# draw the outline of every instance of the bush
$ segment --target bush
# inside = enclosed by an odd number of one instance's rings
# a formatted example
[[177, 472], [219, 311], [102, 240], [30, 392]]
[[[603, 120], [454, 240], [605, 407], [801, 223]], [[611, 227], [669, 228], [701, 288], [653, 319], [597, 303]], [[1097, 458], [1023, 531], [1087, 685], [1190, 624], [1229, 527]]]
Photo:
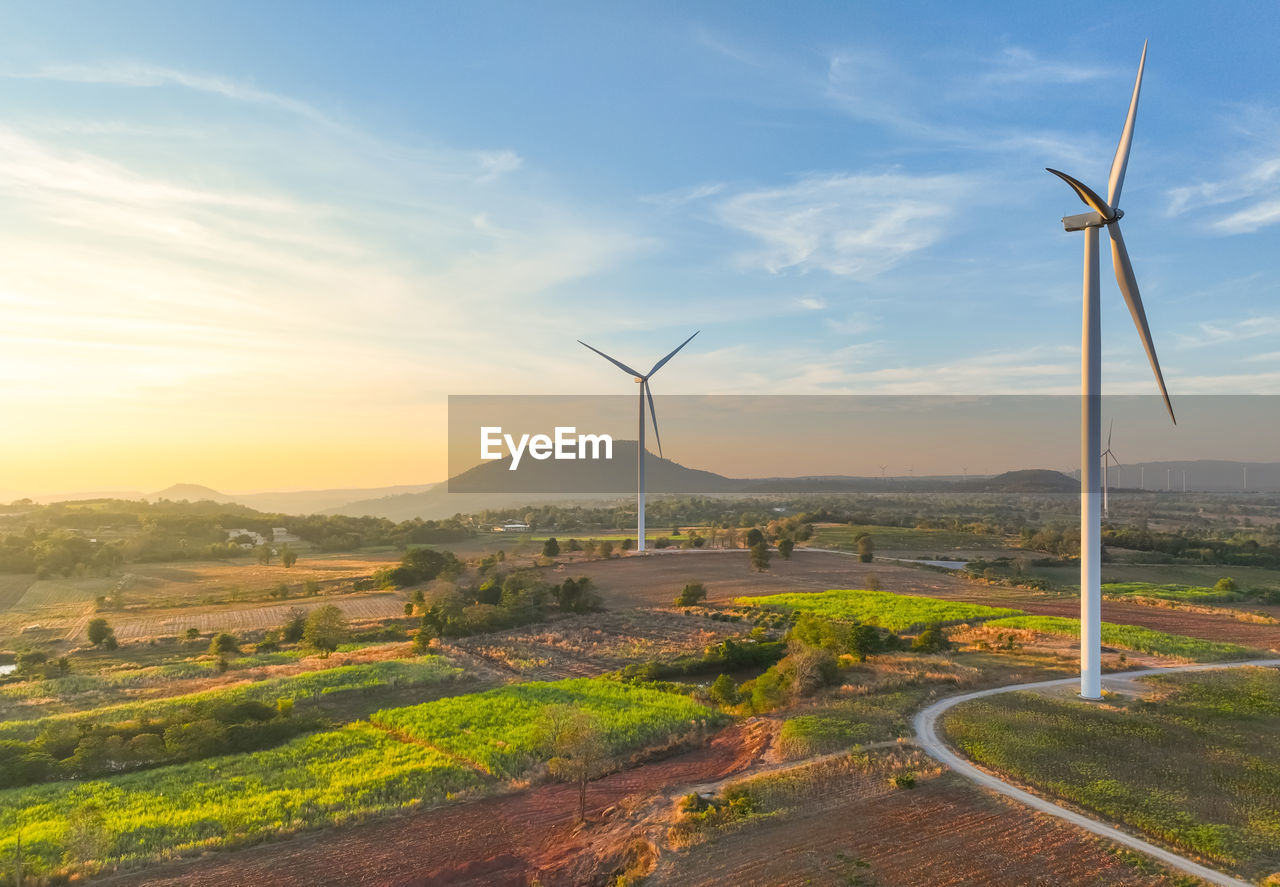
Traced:
[[675, 599], [674, 606], [679, 607], [687, 607], [695, 605], [707, 599], [707, 592], [705, 586], [699, 582], [693, 582], [685, 585], [682, 590]]
[[1226, 593], [1233, 593], [1236, 589], [1236, 583], [1231, 577], [1223, 577], [1218, 580], [1213, 587], [1215, 591]]
[[725, 706], [737, 704], [739, 700], [739, 692], [736, 684], [730, 676], [722, 673], [712, 684], [709, 691], [711, 699], [718, 704]]
[[788, 538], [783, 538], [777, 544], [777, 550], [784, 560], [788, 560], [791, 558], [795, 545], [794, 541]]
[[750, 546], [750, 563], [752, 568], [759, 573], [769, 569], [770, 555], [767, 545], [762, 541]]
[[945, 652], [951, 650], [951, 645], [940, 625], [935, 623], [929, 626], [918, 635], [912, 645], [912, 651], [929, 654]]
[[209, 649], [209, 653], [213, 655], [221, 655], [231, 653], [238, 653], [240, 649], [237, 638], [233, 634], [226, 632], [220, 632], [215, 635], [211, 641]]
[[[87, 627], [87, 636], [90, 643], [94, 646], [100, 646], [107, 643], [108, 639], [114, 641], [114, 632], [105, 618], [98, 617], [90, 620]], [[115, 647], [109, 646], [108, 649], [112, 649]]]
[[560, 547], [556, 537], [551, 537], [543, 542], [542, 553], [544, 557], [554, 558], [560, 555]]

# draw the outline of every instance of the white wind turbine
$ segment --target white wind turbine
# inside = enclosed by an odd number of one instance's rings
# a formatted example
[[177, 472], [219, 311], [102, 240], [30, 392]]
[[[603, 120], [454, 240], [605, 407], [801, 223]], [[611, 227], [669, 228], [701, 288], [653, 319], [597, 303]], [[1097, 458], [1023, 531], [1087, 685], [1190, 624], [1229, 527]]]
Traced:
[[1113, 261], [1117, 282], [1136, 326], [1172, 420], [1173, 412], [1155, 351], [1130, 259], [1118, 223], [1123, 214], [1118, 207], [1131, 145], [1147, 47], [1145, 42], [1124, 128], [1111, 167], [1106, 201], [1079, 181], [1057, 170], [1047, 170], [1065, 181], [1092, 211], [1062, 219], [1066, 232], [1085, 231], [1084, 260], [1082, 355], [1081, 519], [1081, 696], [1088, 699], [1101, 699], [1101, 646], [1100, 641], [1101, 563], [1099, 489], [1101, 366], [1098, 229], [1105, 225], [1110, 236]]
[[660, 457], [662, 453], [654, 404], [648, 380], [700, 332], [696, 332], [671, 352], [656, 363], [647, 374], [642, 374], [601, 351], [578, 339], [578, 342], [603, 357], [633, 377], [634, 381], [640, 385], [639, 400], [639, 425], [637, 443], [637, 503], [638, 507], [637, 530], [637, 550], [641, 552], [645, 551], [645, 403], [647, 399]]
[[1109, 519], [1109, 498], [1108, 494], [1109, 484], [1109, 466], [1114, 465], [1118, 468], [1120, 464], [1111, 448], [1111, 442], [1114, 419], [1109, 425], [1106, 449], [1102, 452], [1103, 468], [1103, 515]]

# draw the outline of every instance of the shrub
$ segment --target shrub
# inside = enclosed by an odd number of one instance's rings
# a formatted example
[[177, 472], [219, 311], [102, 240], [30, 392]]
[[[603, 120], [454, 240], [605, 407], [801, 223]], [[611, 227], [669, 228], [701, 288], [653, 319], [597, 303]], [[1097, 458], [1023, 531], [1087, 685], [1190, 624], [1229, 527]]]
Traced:
[[213, 655], [221, 655], [231, 653], [238, 653], [240, 649], [237, 638], [233, 634], [226, 632], [220, 632], [215, 635], [211, 641], [209, 649], [209, 653]]
[[707, 592], [705, 586], [699, 582], [693, 582], [685, 585], [674, 601], [674, 605], [678, 607], [687, 607], [696, 605], [707, 598]]
[[556, 537], [551, 537], [543, 542], [542, 553], [544, 557], [554, 558], [560, 555], [560, 547]]
[[724, 706], [735, 705], [739, 700], [737, 685], [728, 674], [720, 674], [710, 687], [710, 696], [713, 701]]
[[917, 637], [911, 646], [913, 651], [929, 654], [945, 652], [951, 649], [951, 645], [940, 625], [935, 623], [923, 630]]

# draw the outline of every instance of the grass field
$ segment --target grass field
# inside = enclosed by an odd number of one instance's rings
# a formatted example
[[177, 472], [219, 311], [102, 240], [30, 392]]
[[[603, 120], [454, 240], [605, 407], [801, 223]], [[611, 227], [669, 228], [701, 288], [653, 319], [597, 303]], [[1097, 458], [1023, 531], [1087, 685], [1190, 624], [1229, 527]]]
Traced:
[[550, 706], [565, 705], [594, 716], [606, 734], [609, 754], [615, 756], [656, 744], [665, 744], [669, 738], [686, 734], [699, 722], [717, 721], [720, 716], [684, 696], [596, 679], [573, 679], [551, 683], [535, 682], [512, 685], [476, 694], [447, 698], [411, 707], [378, 712], [371, 719], [373, 723], [416, 742], [423, 742], [475, 765], [493, 775], [511, 777], [524, 773], [540, 759], [541, 718]]
[[793, 610], [835, 619], [855, 621], [895, 631], [903, 631], [935, 622], [956, 623], [998, 618], [1021, 614], [1019, 610], [943, 600], [935, 598], [862, 590], [843, 589], [814, 593], [790, 593], [735, 599], [737, 605]]
[[937, 554], [951, 551], [996, 550], [1013, 547], [1012, 541], [1003, 536], [954, 531], [867, 525], [859, 526], [835, 525], [819, 525], [808, 543], [812, 547], [829, 548], [852, 551], [857, 551], [856, 536], [870, 534], [877, 553], [914, 554]]
[[1148, 679], [1155, 693], [1146, 700], [1101, 705], [1030, 693], [1005, 694], [960, 705], [947, 715], [943, 726], [953, 742], [975, 761], [1148, 833], [1158, 839], [1230, 867], [1253, 879], [1280, 871], [1280, 770], [1275, 757], [1275, 737], [1280, 734], [1280, 673], [1273, 669], [1237, 669], [1222, 672], [1170, 675]]
[[1121, 597], [1136, 596], [1191, 603], [1208, 604], [1228, 602], [1241, 599], [1238, 593], [1217, 591], [1213, 588], [1176, 584], [1162, 584], [1143, 582], [1106, 583], [1102, 587], [1103, 594]]
[[495, 779], [523, 774], [546, 757], [538, 736], [540, 716], [552, 705], [566, 705], [595, 714], [608, 754], [619, 757], [688, 733], [698, 724], [724, 719], [683, 696], [601, 680], [578, 679], [553, 683], [513, 685], [492, 691], [379, 712], [370, 720], [296, 739], [272, 749], [169, 766], [77, 784], [62, 782], [0, 792], [0, 859], [12, 860], [20, 826], [28, 873], [95, 870], [106, 864], [167, 857], [220, 845], [250, 842], [270, 834], [342, 822], [397, 808], [447, 800], [453, 793], [495, 784]]
[[147, 720], [168, 720], [190, 708], [209, 705], [231, 705], [244, 700], [253, 700], [273, 705], [281, 698], [300, 700], [351, 690], [367, 690], [391, 686], [419, 686], [449, 680], [463, 673], [441, 656], [426, 656], [413, 660], [390, 660], [345, 666], [237, 685], [227, 688], [145, 701], [134, 702], [26, 720], [11, 720], [0, 722], [0, 740], [30, 740], [51, 727], [86, 722], [105, 724]]
[[[1190, 564], [1134, 564], [1109, 562], [1102, 565], [1102, 579], [1107, 584], [1139, 582], [1161, 585], [1181, 585], [1210, 588], [1221, 578], [1229, 576], [1235, 580], [1238, 589], [1273, 586], [1280, 587], [1280, 570], [1254, 567]], [[1069, 565], [1041, 567], [1029, 562], [1024, 568], [1026, 575], [1046, 579], [1057, 589], [1079, 588], [1079, 566]]]
[[[1196, 661], [1221, 661], [1250, 659], [1262, 655], [1259, 650], [1235, 644], [1169, 634], [1137, 626], [1101, 622], [1101, 644], [1152, 654]], [[985, 624], [989, 628], [1026, 630], [1071, 637], [1079, 637], [1079, 620], [1065, 617], [1047, 616], [1016, 616], [993, 620]]]
[[19, 825], [28, 875], [59, 870], [65, 863], [68, 869], [93, 871], [102, 864], [169, 856], [252, 840], [259, 835], [342, 822], [394, 808], [445, 800], [450, 794], [480, 785], [483, 780], [473, 770], [428, 747], [400, 741], [365, 722], [296, 739], [274, 749], [177, 765], [79, 784], [59, 783], [0, 792], [0, 859], [13, 860]]

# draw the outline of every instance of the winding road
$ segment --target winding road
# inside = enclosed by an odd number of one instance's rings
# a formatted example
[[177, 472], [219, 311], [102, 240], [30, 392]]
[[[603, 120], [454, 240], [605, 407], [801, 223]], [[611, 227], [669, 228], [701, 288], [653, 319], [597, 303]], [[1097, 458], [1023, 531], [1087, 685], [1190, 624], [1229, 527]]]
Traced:
[[[920, 748], [955, 772], [990, 790], [1000, 793], [1043, 813], [1056, 817], [1122, 845], [1139, 851], [1171, 867], [1224, 887], [1257, 887], [1249, 882], [1221, 873], [1099, 821], [1018, 788], [979, 768], [954, 751], [939, 738], [936, 728], [939, 717], [952, 707], [967, 701], [997, 694], [1027, 690], [1039, 690], [1076, 684], [1078, 677], [1012, 685], [971, 692], [942, 699], [918, 713], [913, 720], [915, 739]], [[1156, 668], [1117, 673], [1103, 678], [1104, 690], [1110, 678], [1125, 681], [1138, 677], [1179, 672], [1205, 671], [1249, 666], [1280, 667], [1280, 659], [1260, 659], [1242, 662], [1202, 664]]]

